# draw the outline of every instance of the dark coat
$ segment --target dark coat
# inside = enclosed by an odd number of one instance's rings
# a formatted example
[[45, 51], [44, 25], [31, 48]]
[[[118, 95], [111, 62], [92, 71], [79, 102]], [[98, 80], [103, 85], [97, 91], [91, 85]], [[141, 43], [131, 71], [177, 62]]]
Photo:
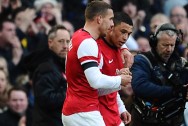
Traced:
[[[187, 84], [187, 77], [184, 75], [188, 76], [188, 71], [179, 70], [181, 65], [184, 69], [183, 63], [180, 57], [172, 55], [170, 59], [169, 59], [167, 63], [162, 62], [157, 56], [149, 58], [150, 51], [148, 53], [136, 55], [134, 59], [134, 63], [131, 69], [133, 78], [132, 79], [132, 87], [135, 95], [134, 100], [134, 106], [131, 113], [133, 117], [131, 126], [149, 126], [153, 125], [158, 126], [163, 124], [165, 126], [177, 126], [183, 123], [183, 114], [185, 103], [184, 95], [186, 94], [186, 88], [183, 88], [183, 84]], [[177, 77], [172, 77], [175, 75], [180, 75]], [[140, 108], [140, 114], [137, 113]], [[159, 116], [156, 116], [156, 113], [159, 113]], [[172, 99], [176, 98], [176, 101]], [[157, 108], [156, 111], [153, 109]], [[167, 104], [162, 104], [166, 102]], [[143, 108], [146, 107], [146, 109]], [[178, 112], [177, 110], [178, 107]]]
[[[13, 112], [12, 111], [8, 109], [8, 110], [1, 114], [0, 115], [0, 126], [18, 126], [18, 124], [21, 118], [21, 115], [18, 114]], [[31, 126], [32, 118], [31, 116], [32, 114], [30, 109], [29, 108], [26, 112], [26, 121], [27, 119], [26, 124], [26, 126]]]
[[[187, 84], [187, 77], [186, 79], [185, 74], [186, 76], [188, 75], [188, 71], [175, 70], [175, 69], [180, 67], [183, 64], [180, 57], [173, 54], [167, 63], [164, 63], [157, 58], [157, 56], [154, 57], [152, 61], [149, 62], [150, 59], [143, 58], [145, 57], [141, 55], [136, 55], [134, 59], [134, 63], [131, 70], [132, 70], [133, 77], [132, 82], [132, 87], [136, 96], [138, 96], [141, 98], [149, 100], [157, 99], [162, 102], [170, 99], [177, 95], [175, 90], [179, 91], [180, 90], [174, 88], [179, 88], [183, 86], [181, 85]], [[168, 79], [169, 75], [176, 73], [176, 71], [178, 72], [180, 76], [179, 87], [175, 87], [175, 85], [171, 82], [175, 80]], [[164, 70], [164, 68], [159, 69], [158, 67], [160, 67], [163, 65], [157, 65], [159, 64], [166, 64], [166, 70]], [[163, 76], [165, 85], [164, 83], [163, 85], [161, 81], [159, 78], [162, 78], [159, 76]], [[176, 64], [174, 70], [171, 70], [172, 67], [170, 66], [175, 66], [171, 64]], [[149, 54], [149, 51], [148, 53], [145, 54]], [[180, 73], [184, 72], [183, 73], [183, 74]], [[178, 66], [177, 64], [178, 62]]]
[[156, 99], [162, 100], [173, 97], [173, 92], [172, 87], [168, 86], [162, 86], [162, 84], [155, 79], [156, 77], [156, 75], [154, 69], [151, 69], [150, 66], [149, 62], [142, 56], [140, 55], [136, 55], [134, 59], [134, 63], [132, 67], [132, 72], [133, 76], [132, 81], [132, 87], [136, 96], [138, 96], [144, 99], [153, 99], [151, 100], [158, 98]]
[[44, 50], [32, 53], [32, 54], [25, 58], [26, 66], [28, 70], [29, 70], [32, 77], [33, 83], [34, 95], [35, 97], [33, 121], [33, 126], [63, 126], [61, 119], [61, 112], [66, 92], [66, 80], [64, 76], [63, 75], [65, 64], [64, 65], [65, 59], [60, 58], [55, 54], [51, 51], [47, 49], [48, 50]]

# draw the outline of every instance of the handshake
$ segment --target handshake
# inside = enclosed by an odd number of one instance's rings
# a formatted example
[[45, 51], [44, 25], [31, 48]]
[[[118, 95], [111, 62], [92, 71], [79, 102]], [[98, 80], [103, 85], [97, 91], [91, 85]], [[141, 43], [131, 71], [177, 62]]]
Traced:
[[120, 75], [121, 79], [121, 85], [125, 87], [128, 85], [130, 85], [132, 80], [132, 74], [129, 69], [130, 68], [122, 68], [121, 70], [117, 70], [116, 73], [118, 75]]

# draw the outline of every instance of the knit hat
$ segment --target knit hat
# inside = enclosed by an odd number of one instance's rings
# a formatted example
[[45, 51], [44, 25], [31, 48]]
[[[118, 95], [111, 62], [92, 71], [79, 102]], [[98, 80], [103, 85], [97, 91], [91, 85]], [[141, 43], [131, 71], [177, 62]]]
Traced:
[[58, 5], [58, 2], [55, 0], [35, 0], [34, 5], [37, 10], [40, 10], [43, 5], [47, 3], [49, 3], [53, 5], [54, 7]]

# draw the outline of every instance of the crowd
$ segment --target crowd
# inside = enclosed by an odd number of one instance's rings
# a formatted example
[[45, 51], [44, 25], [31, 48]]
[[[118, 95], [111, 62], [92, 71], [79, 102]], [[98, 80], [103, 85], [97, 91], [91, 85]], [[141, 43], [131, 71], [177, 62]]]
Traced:
[[[173, 126], [188, 125], [188, 113], [186, 107], [188, 80], [188, 62], [188, 0], [97, 0], [102, 2], [92, 2], [95, 0], [1, 0], [0, 3], [0, 126], [64, 126], [83, 125], [94, 126], [98, 125], [103, 126], [121, 126], [125, 125], [134, 126], [148, 126], [152, 125], [161, 126]], [[169, 109], [161, 110], [164, 106]]]

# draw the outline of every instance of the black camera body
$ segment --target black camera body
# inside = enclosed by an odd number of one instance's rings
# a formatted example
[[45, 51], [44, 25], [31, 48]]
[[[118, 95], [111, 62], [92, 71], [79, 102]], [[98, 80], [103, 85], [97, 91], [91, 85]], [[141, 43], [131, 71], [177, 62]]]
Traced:
[[136, 98], [136, 105], [134, 102], [133, 106], [136, 111], [140, 116], [143, 122], [152, 123], [162, 123], [167, 121], [173, 117], [174, 117], [184, 112], [185, 107], [185, 103], [183, 98], [179, 97], [180, 98], [174, 98], [170, 99], [167, 101], [158, 106], [154, 104], [147, 101], [141, 100], [143, 99]]

